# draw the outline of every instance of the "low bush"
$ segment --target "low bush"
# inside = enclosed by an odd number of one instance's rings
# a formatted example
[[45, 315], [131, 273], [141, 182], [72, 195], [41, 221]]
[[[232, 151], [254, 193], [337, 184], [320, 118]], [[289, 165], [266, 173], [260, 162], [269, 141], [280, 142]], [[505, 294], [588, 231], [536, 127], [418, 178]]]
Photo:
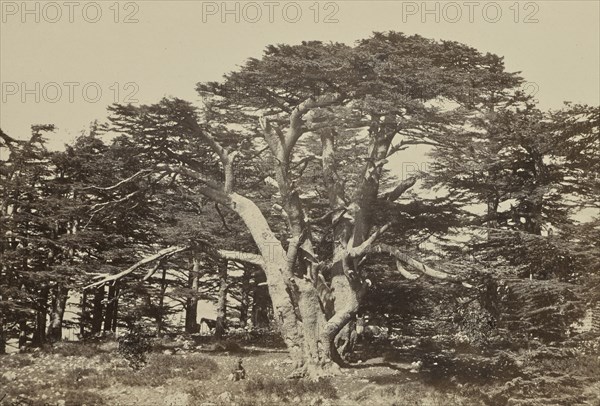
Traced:
[[150, 335], [146, 332], [144, 327], [140, 324], [134, 324], [130, 327], [129, 331], [118, 339], [118, 352], [129, 362], [129, 366], [134, 370], [138, 370], [146, 365], [146, 354], [151, 351], [151, 346]]

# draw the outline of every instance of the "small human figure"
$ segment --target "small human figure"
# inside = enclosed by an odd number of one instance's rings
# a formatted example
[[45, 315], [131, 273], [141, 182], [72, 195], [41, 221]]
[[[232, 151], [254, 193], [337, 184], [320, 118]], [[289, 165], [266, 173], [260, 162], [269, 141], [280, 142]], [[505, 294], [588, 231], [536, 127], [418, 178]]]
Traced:
[[242, 364], [242, 358], [239, 358], [235, 364], [234, 368], [228, 378], [232, 381], [238, 381], [246, 378], [246, 374], [245, 370]]

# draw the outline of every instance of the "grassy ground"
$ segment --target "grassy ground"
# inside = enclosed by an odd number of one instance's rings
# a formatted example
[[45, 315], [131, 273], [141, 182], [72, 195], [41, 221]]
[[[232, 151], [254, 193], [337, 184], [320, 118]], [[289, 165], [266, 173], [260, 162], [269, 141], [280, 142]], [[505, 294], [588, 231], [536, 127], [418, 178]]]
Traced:
[[[596, 356], [541, 356], [530, 351], [518, 355], [516, 364], [474, 356], [464, 357], [422, 356], [420, 365], [409, 363], [415, 352], [390, 354], [362, 362], [344, 370], [342, 375], [317, 382], [289, 380], [285, 378], [292, 370], [286, 352], [254, 349], [239, 350], [236, 346], [224, 347], [199, 346], [179, 343], [163, 344], [148, 356], [148, 364], [138, 372], [132, 371], [125, 360], [118, 355], [115, 342], [91, 345], [68, 343], [28, 354], [0, 356], [0, 405], [207, 405], [277, 405], [284, 404], [307, 405], [440, 405], [587, 405], [600, 406], [600, 359]], [[226, 379], [240, 356], [247, 373], [247, 379], [235, 382]]]

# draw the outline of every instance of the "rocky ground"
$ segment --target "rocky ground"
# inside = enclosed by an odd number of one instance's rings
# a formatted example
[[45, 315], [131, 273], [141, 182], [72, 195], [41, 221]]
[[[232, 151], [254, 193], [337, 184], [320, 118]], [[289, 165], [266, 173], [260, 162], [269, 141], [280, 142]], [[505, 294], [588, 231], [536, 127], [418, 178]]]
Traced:
[[[445, 357], [441, 355], [411, 360], [410, 355], [379, 357], [356, 363], [338, 376], [317, 382], [288, 380], [286, 376], [291, 372], [291, 362], [284, 351], [231, 346], [195, 345], [180, 342], [161, 346], [148, 355], [146, 366], [135, 372], [116, 351], [116, 343], [108, 342], [100, 345], [64, 344], [30, 353], [0, 356], [0, 405], [178, 405], [277, 405], [284, 404], [309, 405], [520, 405], [600, 405], [600, 358], [593, 356], [579, 358], [547, 357], [529, 352], [518, 355], [515, 362], [485, 359], [480, 357]], [[240, 357], [247, 374], [245, 379], [236, 382], [228, 379]]]

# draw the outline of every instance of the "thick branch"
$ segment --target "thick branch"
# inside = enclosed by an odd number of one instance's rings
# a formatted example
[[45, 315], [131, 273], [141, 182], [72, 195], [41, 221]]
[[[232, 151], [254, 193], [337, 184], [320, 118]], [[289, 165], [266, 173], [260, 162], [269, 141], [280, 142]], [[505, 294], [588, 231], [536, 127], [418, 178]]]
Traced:
[[417, 179], [416, 177], [411, 177], [402, 181], [392, 190], [384, 194], [383, 196], [384, 200], [393, 201], [397, 200], [400, 196], [415, 184]]
[[286, 135], [285, 140], [284, 148], [288, 154], [296, 143], [299, 138], [304, 132], [302, 129], [303, 123], [302, 117], [313, 108], [327, 107], [336, 103], [342, 100], [343, 96], [337, 93], [327, 94], [315, 97], [311, 97], [301, 103], [294, 109], [290, 115], [290, 127]]
[[381, 253], [383, 252], [393, 256], [402, 264], [413, 270], [420, 272], [428, 276], [438, 279], [463, 284], [463, 286], [471, 288], [471, 285], [463, 281], [460, 277], [444, 272], [436, 270], [414, 259], [395, 247], [385, 244], [379, 244], [368, 247], [365, 251], [365, 253]]
[[202, 175], [192, 170], [182, 167], [178, 167], [175, 171], [188, 177], [199, 181], [205, 184], [205, 187], [200, 187], [196, 190], [200, 193], [208, 197], [215, 202], [225, 205], [229, 206], [231, 202], [227, 193], [224, 191], [222, 186], [215, 182], [211, 180], [207, 179]]
[[348, 254], [352, 257], [357, 257], [363, 254], [367, 250], [369, 246], [371, 246], [378, 237], [389, 228], [390, 224], [388, 223], [379, 229], [375, 231], [372, 235], [358, 246], [352, 248], [353, 239], [351, 239], [348, 249]]
[[161, 266], [163, 261], [162, 260], [158, 260], [154, 267], [148, 271], [148, 272], [144, 277], [141, 281], [145, 281], [152, 277], [160, 267]]
[[401, 275], [407, 279], [411, 280], [415, 280], [419, 278], [419, 276], [412, 273], [406, 270], [399, 260], [396, 260], [396, 266]]
[[132, 273], [139, 268], [145, 265], [154, 261], [159, 260], [172, 255], [189, 249], [189, 247], [185, 246], [173, 246], [161, 250], [157, 253], [147, 257], [139, 261], [127, 269], [117, 274], [112, 275], [105, 277], [101, 280], [93, 283], [85, 287], [84, 290], [95, 287], [101, 286], [109, 282], [113, 282], [123, 277]]
[[264, 267], [265, 263], [261, 255], [250, 253], [237, 251], [225, 250], [218, 250], [218, 253], [222, 258], [234, 261], [244, 262]]

